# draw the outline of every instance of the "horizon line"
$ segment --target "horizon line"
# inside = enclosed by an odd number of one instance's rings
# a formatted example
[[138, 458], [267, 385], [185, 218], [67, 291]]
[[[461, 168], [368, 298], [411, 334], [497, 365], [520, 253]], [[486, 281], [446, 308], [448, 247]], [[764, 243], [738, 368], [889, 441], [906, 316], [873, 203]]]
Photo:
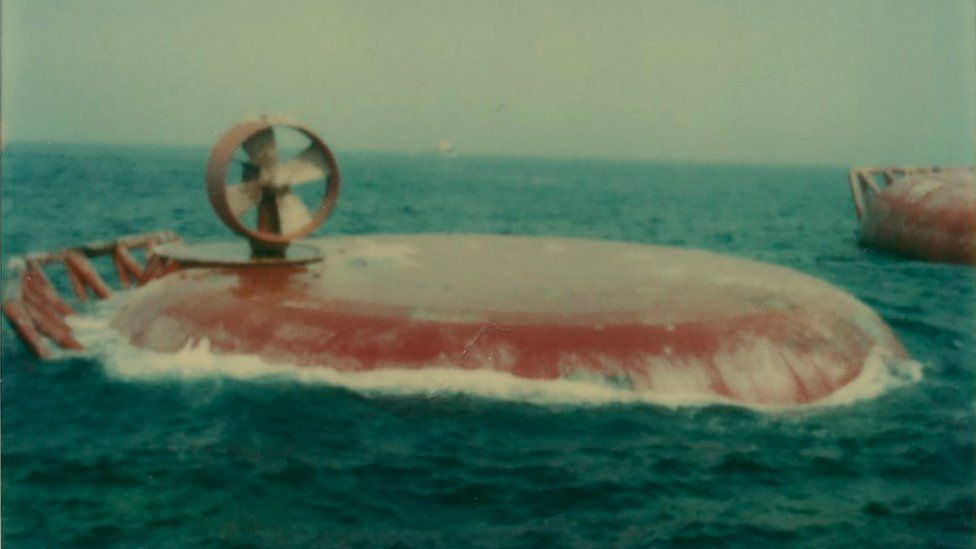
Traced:
[[[806, 161], [788, 162], [772, 160], [766, 161], [744, 159], [740, 160], [726, 159], [699, 159], [652, 157], [581, 155], [568, 155], [548, 153], [525, 154], [511, 153], [472, 152], [468, 153], [455, 151], [449, 156], [443, 154], [434, 149], [420, 151], [362, 148], [354, 148], [346, 149], [329, 147], [348, 154], [368, 154], [451, 159], [492, 160], [531, 160], [576, 161], [689, 165], [700, 165], [738, 167], [755, 167], [759, 166], [791, 168], [840, 169], [848, 170], [853, 167], [876, 165], [877, 161], [857, 164], [849, 164], [829, 162], [817, 163]], [[34, 147], [97, 147], [183, 149], [211, 149], [212, 145], [199, 144], [153, 143], [146, 142], [122, 143], [91, 141], [68, 141], [33, 139], [4, 141], [1, 151], [5, 152], [11, 147], [29, 146]]]

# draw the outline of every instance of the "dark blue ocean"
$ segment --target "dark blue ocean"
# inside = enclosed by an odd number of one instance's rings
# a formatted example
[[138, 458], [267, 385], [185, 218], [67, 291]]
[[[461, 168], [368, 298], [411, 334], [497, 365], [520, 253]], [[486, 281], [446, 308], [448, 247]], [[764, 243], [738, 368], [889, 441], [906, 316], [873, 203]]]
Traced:
[[[781, 264], [828, 280], [869, 304], [891, 325], [921, 368], [922, 378], [885, 388], [876, 395], [828, 407], [763, 411], [721, 404], [677, 407], [642, 403], [492, 399], [464, 392], [359, 390], [326, 381], [261, 375], [235, 376], [233, 363], [193, 373], [193, 367], [161, 369], [125, 346], [43, 362], [34, 359], [3, 323], [2, 346], [2, 541], [5, 547], [155, 546], [170, 547], [414, 547], [907, 546], [972, 547], [974, 542], [974, 451], [976, 447], [976, 269], [908, 260], [858, 249], [845, 169], [508, 158], [451, 158], [338, 151], [344, 184], [337, 212], [317, 234], [457, 232], [582, 237], [695, 247]], [[232, 238], [212, 213], [202, 185], [208, 149], [14, 144], [2, 156], [3, 257], [137, 232], [171, 228], [189, 240]]]

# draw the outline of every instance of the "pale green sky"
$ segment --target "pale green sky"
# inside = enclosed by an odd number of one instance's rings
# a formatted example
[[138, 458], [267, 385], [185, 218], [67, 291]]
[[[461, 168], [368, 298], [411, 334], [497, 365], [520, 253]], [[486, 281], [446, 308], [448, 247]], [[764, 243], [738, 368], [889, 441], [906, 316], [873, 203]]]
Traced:
[[287, 114], [306, 122], [337, 149], [431, 151], [439, 139], [450, 138], [461, 153], [514, 154], [816, 164], [973, 164], [976, 119], [976, 0], [738, 0], [435, 2], [357, 2], [209, 0], [110, 1], [3, 0], [2, 33], [2, 112], [8, 140], [211, 145], [217, 134], [238, 120], [262, 112]]

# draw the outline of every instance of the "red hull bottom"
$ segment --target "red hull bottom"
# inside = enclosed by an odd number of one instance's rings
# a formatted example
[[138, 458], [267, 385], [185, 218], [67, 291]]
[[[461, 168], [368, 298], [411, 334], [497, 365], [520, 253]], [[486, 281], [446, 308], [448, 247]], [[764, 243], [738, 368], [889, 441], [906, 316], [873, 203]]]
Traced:
[[324, 250], [325, 261], [304, 267], [187, 268], [173, 272], [133, 292], [112, 323], [135, 344], [152, 350], [173, 352], [206, 339], [214, 352], [258, 355], [271, 362], [330, 367], [340, 371], [431, 368], [490, 369], [529, 379], [597, 379], [636, 390], [718, 397], [749, 404], [782, 405], [810, 403], [826, 397], [858, 377], [869, 357], [905, 358], [904, 350], [884, 323], [864, 304], [827, 284], [785, 268], [698, 251], [619, 243], [545, 238], [440, 235], [332, 238], [314, 242]]
[[868, 206], [861, 220], [860, 241], [863, 245], [929, 261], [976, 265], [976, 172], [957, 170], [911, 176], [897, 181], [874, 197]]

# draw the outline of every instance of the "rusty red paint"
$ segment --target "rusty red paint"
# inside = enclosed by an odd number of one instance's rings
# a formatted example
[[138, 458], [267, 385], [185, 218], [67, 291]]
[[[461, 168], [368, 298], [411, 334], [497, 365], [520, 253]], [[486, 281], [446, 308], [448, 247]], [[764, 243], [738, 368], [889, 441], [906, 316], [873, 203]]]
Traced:
[[61, 316], [73, 314], [74, 310], [65, 302], [61, 298], [57, 292], [53, 287], [40, 266], [34, 263], [28, 263], [26, 268], [21, 275], [21, 292], [26, 293], [34, 294], [37, 299], [43, 300], [48, 308]]
[[[60, 296], [45, 274], [43, 266], [54, 263], [63, 263], [73, 292], [81, 302], [89, 299], [89, 287], [98, 299], [107, 299], [111, 294], [111, 289], [90, 264], [89, 259], [111, 255], [121, 282], [124, 286], [133, 279], [142, 282], [143, 270], [129, 251], [130, 248], [145, 248], [149, 254], [156, 244], [180, 241], [179, 237], [170, 230], [122, 237], [112, 240], [87, 243], [77, 247], [51, 252], [37, 252], [18, 258], [13, 268], [15, 275], [4, 291], [4, 313], [28, 348], [43, 359], [51, 355], [44, 341], [45, 337], [66, 349], [83, 349], [82, 345], [73, 337], [64, 317], [75, 312]], [[160, 275], [170, 272], [178, 266], [168, 264], [160, 271]]]
[[50, 358], [51, 352], [44, 343], [42, 337], [36, 328], [27, 309], [22, 301], [14, 299], [4, 301], [3, 306], [3, 312], [20, 338], [34, 354], [42, 358]]
[[111, 296], [111, 290], [102, 278], [95, 270], [87, 259], [80, 252], [72, 251], [67, 254], [65, 261], [68, 271], [74, 275], [72, 282], [76, 292], [82, 300], [81, 294], [86, 293], [86, 288], [90, 288], [93, 293], [100, 299], [106, 299]]
[[30, 303], [25, 303], [25, 309], [28, 313], [34, 325], [39, 332], [53, 341], [60, 347], [64, 349], [80, 350], [84, 347], [71, 335], [71, 331], [68, 325], [59, 317], [42, 307], [37, 307]]
[[893, 183], [867, 199], [860, 222], [860, 241], [863, 245], [929, 261], [976, 265], [976, 173], [972, 170], [948, 170], [913, 173], [903, 178], [895, 178]]
[[117, 274], [122, 285], [127, 288], [137, 283], [142, 279], [143, 275], [142, 269], [135, 258], [129, 251], [127, 247], [119, 245], [115, 248], [112, 255]]
[[[325, 263], [305, 267], [189, 269], [153, 281], [151, 293], [133, 295], [113, 323], [137, 345], [169, 353], [206, 338], [216, 352], [260, 355], [268, 360], [351, 371], [430, 368], [491, 369], [530, 379], [551, 379], [589, 375], [626, 380], [637, 389], [661, 387], [669, 368], [684, 369], [709, 393], [734, 400], [765, 404], [792, 404], [816, 401], [855, 379], [873, 351], [880, 347], [892, 357], [905, 357], [904, 350], [880, 320], [864, 306], [824, 284], [780, 268], [706, 254], [619, 244], [582, 243], [555, 239], [413, 237], [328, 240]], [[597, 301], [576, 293], [575, 275], [560, 275], [559, 254], [569, 254], [569, 262], [591, 257], [638, 273], [601, 274], [614, 280], [607, 284], [591, 279], [589, 291], [604, 296]], [[751, 379], [753, 363], [768, 356], [788, 387], [766, 390]], [[485, 273], [485, 279], [441, 293], [434, 287], [469, 277], [439, 270], [451, 262], [459, 269]], [[737, 265], [745, 273], [727, 286], [712, 287], [699, 265], [713, 266], [716, 280]], [[411, 247], [415, 253], [397, 266], [376, 255], [377, 241], [396, 252], [397, 247]], [[558, 292], [552, 297], [520, 293], [519, 284], [538, 275], [540, 282]], [[666, 278], [667, 264], [695, 264], [692, 280]], [[646, 271], [646, 283], [663, 291], [658, 299], [645, 297], [632, 285], [642, 280], [641, 267]], [[778, 277], [783, 288], [796, 284], [797, 291], [765, 292], [763, 276]], [[491, 277], [520, 268], [519, 281], [500, 282]], [[565, 250], [546, 255], [546, 246], [561, 246]], [[581, 264], [580, 269], [600, 273], [593, 265]], [[539, 270], [524, 267], [534, 260]], [[646, 253], [647, 259], [631, 257]]]

